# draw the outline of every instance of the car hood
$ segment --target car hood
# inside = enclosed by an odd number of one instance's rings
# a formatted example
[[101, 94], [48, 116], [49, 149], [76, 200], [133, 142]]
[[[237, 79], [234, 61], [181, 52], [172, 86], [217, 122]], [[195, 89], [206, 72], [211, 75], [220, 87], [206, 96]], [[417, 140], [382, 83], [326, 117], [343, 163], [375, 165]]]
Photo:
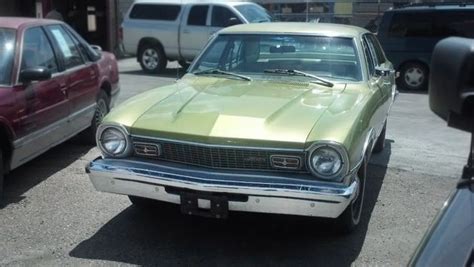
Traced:
[[[320, 85], [300, 82], [264, 81], [257, 80], [248, 81], [188, 75], [170, 87], [175, 87], [169, 95], [154, 103], [136, 119], [131, 128], [132, 135], [138, 135], [162, 138], [177, 138], [183, 140], [204, 142], [211, 139], [222, 139], [229, 143], [233, 140], [256, 140], [274, 141], [304, 144], [314, 125], [325, 111], [344, 90], [346, 84], [336, 84], [332, 89]], [[161, 88], [166, 90], [171, 88]]]

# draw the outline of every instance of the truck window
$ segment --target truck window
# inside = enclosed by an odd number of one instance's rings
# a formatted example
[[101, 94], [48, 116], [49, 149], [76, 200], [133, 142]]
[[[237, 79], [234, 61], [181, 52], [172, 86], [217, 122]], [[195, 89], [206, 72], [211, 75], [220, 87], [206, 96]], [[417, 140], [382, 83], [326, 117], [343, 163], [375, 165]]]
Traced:
[[392, 19], [391, 23], [389, 27], [389, 36], [394, 37], [431, 37], [432, 35], [433, 29], [431, 13], [425, 12], [418, 13], [394, 13]]
[[437, 37], [459, 36], [460, 37], [474, 38], [474, 11], [465, 10], [467, 11], [449, 11], [434, 13], [433, 26], [433, 35]]
[[200, 26], [204, 26], [206, 25], [207, 15], [209, 7], [208, 5], [196, 5], [191, 8], [188, 18], [187, 23], [189, 25]]
[[130, 18], [133, 19], [156, 20], [173, 21], [177, 18], [180, 12], [181, 8], [179, 5], [168, 5], [146, 4], [136, 4], [133, 8], [130, 13]]
[[242, 23], [241, 21], [232, 11], [225, 7], [219, 6], [215, 6], [213, 7], [212, 16], [212, 21], [211, 25], [214, 27], [225, 27], [229, 24], [228, 23], [231, 18], [235, 18], [240, 22], [238, 23]]

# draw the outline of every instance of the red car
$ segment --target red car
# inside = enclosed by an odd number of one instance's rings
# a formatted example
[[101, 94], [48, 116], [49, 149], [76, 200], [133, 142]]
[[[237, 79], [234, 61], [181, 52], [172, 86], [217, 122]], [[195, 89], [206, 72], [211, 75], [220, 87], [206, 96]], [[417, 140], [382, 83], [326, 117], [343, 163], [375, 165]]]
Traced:
[[5, 174], [82, 131], [87, 130], [91, 140], [94, 140], [95, 131], [98, 125], [113, 105], [119, 91], [118, 65], [113, 54], [101, 52], [99, 48], [91, 46], [66, 24], [59, 21], [8, 17], [10, 18], [0, 18], [0, 197]]

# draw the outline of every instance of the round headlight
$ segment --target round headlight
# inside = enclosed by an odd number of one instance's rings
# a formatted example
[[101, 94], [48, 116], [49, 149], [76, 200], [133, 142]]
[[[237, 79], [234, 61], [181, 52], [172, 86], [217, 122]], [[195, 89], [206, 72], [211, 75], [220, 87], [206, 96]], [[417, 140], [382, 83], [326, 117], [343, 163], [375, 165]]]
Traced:
[[103, 130], [100, 135], [98, 140], [99, 148], [106, 154], [110, 156], [117, 157], [125, 156], [127, 152], [128, 146], [129, 146], [128, 141], [126, 134], [122, 131], [114, 127], [108, 127]]
[[322, 146], [317, 148], [312, 152], [309, 163], [314, 175], [324, 179], [331, 179], [338, 178], [342, 171], [344, 162], [342, 158], [341, 153], [335, 149], [329, 146]]

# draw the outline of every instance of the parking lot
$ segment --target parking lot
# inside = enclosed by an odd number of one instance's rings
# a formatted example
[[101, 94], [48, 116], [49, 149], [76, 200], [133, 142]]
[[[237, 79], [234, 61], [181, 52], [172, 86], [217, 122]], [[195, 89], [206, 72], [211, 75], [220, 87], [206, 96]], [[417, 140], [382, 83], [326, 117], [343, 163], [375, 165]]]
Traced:
[[[429, 110], [427, 93], [401, 92], [393, 107], [388, 124], [386, 149], [380, 154], [373, 156], [369, 169], [365, 209], [360, 227], [353, 235], [341, 236], [329, 230], [331, 222], [299, 217], [232, 213], [228, 220], [220, 221], [180, 215], [178, 208], [174, 206], [145, 211], [131, 207], [127, 197], [96, 192], [84, 171], [85, 164], [99, 155], [97, 148], [84, 145], [77, 139], [66, 142], [11, 173], [6, 181], [5, 189], [6, 207], [0, 210], [0, 265], [91, 265], [108, 264], [237, 266], [294, 265], [313, 266], [317, 265], [384, 264], [405, 265], [434, 217], [452, 190], [465, 162], [469, 149], [469, 134], [449, 128]], [[134, 58], [120, 61], [122, 91], [119, 102], [152, 88], [174, 82], [177, 76], [176, 66], [172, 63], [163, 75], [157, 76], [144, 75]]]

